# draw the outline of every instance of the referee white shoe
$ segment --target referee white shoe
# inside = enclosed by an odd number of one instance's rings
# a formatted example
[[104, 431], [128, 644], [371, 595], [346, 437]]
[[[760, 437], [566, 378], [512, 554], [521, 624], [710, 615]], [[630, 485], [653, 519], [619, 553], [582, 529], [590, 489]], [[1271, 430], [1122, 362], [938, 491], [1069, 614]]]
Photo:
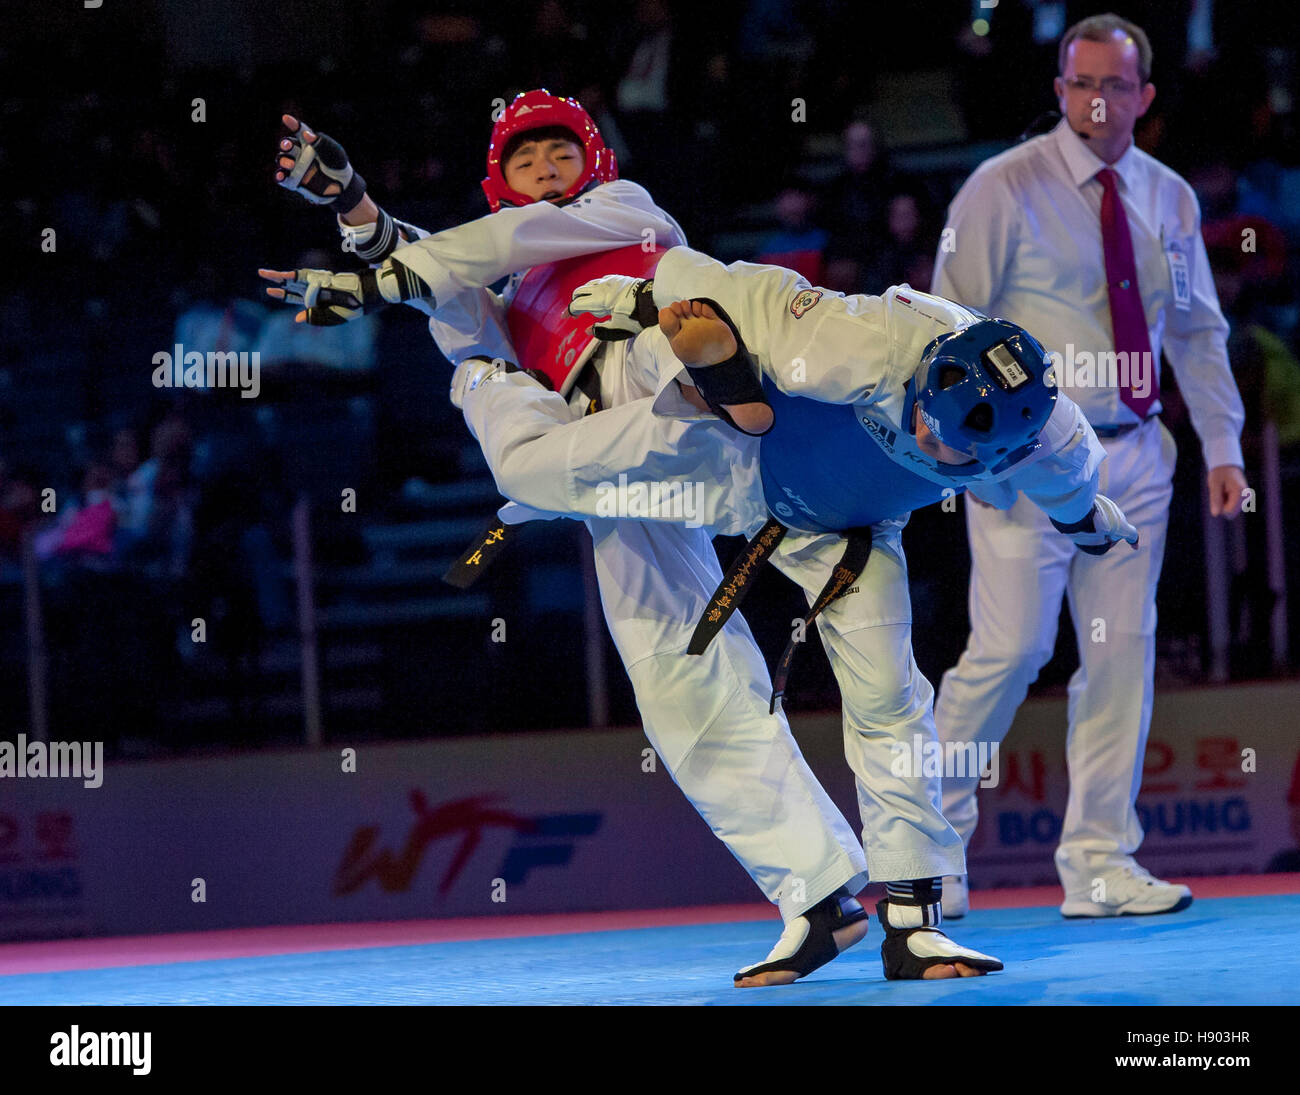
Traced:
[[963, 918], [970, 909], [968, 879], [966, 875], [958, 876], [943, 876], [941, 905], [944, 920], [955, 920]]
[[1131, 858], [1093, 870], [1081, 869], [1077, 859], [1057, 849], [1056, 860], [1066, 893], [1065, 900], [1059, 908], [1065, 918], [1094, 918], [1120, 916], [1154, 915], [1178, 912], [1190, 906], [1194, 898], [1188, 886], [1166, 882], [1154, 877]]

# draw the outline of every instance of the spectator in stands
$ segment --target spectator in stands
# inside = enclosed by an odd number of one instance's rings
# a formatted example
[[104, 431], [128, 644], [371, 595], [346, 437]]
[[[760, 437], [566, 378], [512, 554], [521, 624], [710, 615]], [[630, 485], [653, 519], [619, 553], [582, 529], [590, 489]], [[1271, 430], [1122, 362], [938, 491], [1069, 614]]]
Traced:
[[867, 122], [858, 120], [848, 124], [843, 133], [843, 167], [827, 186], [824, 201], [827, 212], [837, 225], [848, 231], [869, 231], [881, 215], [888, 196], [896, 184], [895, 175], [883, 150], [879, 148], [872, 128]]
[[[609, 104], [608, 97], [599, 83], [593, 82], [580, 86], [580, 90], [576, 97], [593, 119], [607, 146], [613, 150], [618, 158], [620, 165], [631, 162], [631, 155], [614, 112]], [[423, 223], [412, 220], [411, 223]]]
[[875, 275], [869, 268], [871, 255], [880, 242], [880, 224], [885, 216], [889, 197], [898, 184], [884, 152], [878, 147], [872, 127], [864, 121], [854, 121], [845, 128], [843, 135], [843, 164], [839, 172], [827, 185], [822, 196], [822, 208], [832, 233], [826, 249], [826, 286], [844, 292], [877, 292], [883, 287], [870, 284]]
[[[1270, 293], [1270, 280], [1251, 273], [1268, 269], [1269, 260], [1258, 252], [1243, 251], [1242, 240], [1231, 219], [1217, 223], [1225, 228], [1212, 232], [1209, 225], [1203, 230], [1221, 306], [1231, 325], [1228, 352], [1247, 415], [1242, 437], [1242, 450], [1246, 468], [1253, 480], [1264, 484], [1269, 453], [1264, 426], [1269, 422], [1275, 430], [1278, 446], [1285, 447], [1300, 443], [1300, 364], [1291, 348], [1267, 322], [1272, 311], [1265, 303]], [[1233, 631], [1232, 666], [1235, 673], [1251, 676], [1267, 676], [1272, 662], [1270, 623], [1276, 596], [1271, 586], [1265, 531], [1260, 522], [1246, 522], [1233, 553], [1244, 551], [1243, 563], [1235, 563], [1230, 616]]]
[[1266, 869], [1270, 872], [1300, 872], [1300, 753], [1298, 753], [1286, 797], [1290, 826], [1290, 836], [1296, 846], [1282, 849], [1274, 855]]
[[127, 480], [126, 505], [118, 525], [119, 532], [117, 545], [125, 561], [156, 570], [169, 577], [180, 577], [184, 573], [190, 552], [194, 501], [190, 472], [193, 438], [189, 424], [179, 413], [172, 411], [154, 429], [151, 439], [151, 455]]
[[253, 350], [270, 311], [258, 301], [237, 297], [229, 292], [222, 292], [220, 275], [212, 263], [203, 263], [195, 275], [192, 300], [176, 320], [174, 341], [184, 346], [186, 351], [244, 352]]
[[136, 428], [127, 426], [120, 428], [114, 433], [108, 458], [114, 475], [114, 479], [120, 498], [125, 499], [125, 484], [130, 475], [138, 468], [141, 462], [140, 451], [140, 436]]
[[[765, 162], [786, 165], [798, 162], [808, 126], [806, 112], [801, 123], [794, 110], [802, 107], [805, 112], [812, 106], [814, 123], [829, 117], [821, 112], [829, 106], [828, 96], [833, 76], [810, 69], [823, 19], [837, 4], [810, 4], [787, 0], [745, 0], [735, 31], [733, 56], [736, 81], [735, 101], [744, 105], [744, 136], [751, 137], [760, 130]], [[753, 152], [742, 145], [726, 190], [747, 200], [762, 198], [762, 191], [751, 192], [750, 187], [763, 181], [762, 172], [750, 170], [746, 155]], [[709, 39], [698, 33], [693, 38], [702, 45]]]
[[267, 491], [257, 472], [247, 465], [226, 468], [204, 485], [194, 513], [194, 542], [188, 602], [207, 618], [221, 622], [220, 635], [213, 648], [235, 663], [245, 655], [255, 662], [266, 634], [286, 629], [293, 621], [289, 588], [283, 573], [285, 561], [277, 550], [267, 518]]
[[442, 0], [433, 11], [428, 10], [432, 5], [419, 4], [411, 25], [403, 37], [415, 43], [403, 57], [404, 64], [410, 68], [415, 87], [432, 92], [439, 99], [449, 96], [458, 88], [467, 88], [472, 92], [488, 93], [498, 74], [490, 60], [504, 61], [504, 43], [485, 27], [482, 5], [464, 0]]
[[940, 239], [927, 198], [919, 188], [899, 190], [889, 198], [886, 208], [880, 245], [871, 257], [872, 281], [866, 291], [880, 293], [886, 286], [905, 283], [923, 291], [929, 291], [933, 274], [935, 252]]
[[824, 266], [824, 253], [828, 239], [828, 233], [811, 222], [816, 198], [807, 190], [795, 184], [784, 188], [775, 203], [779, 227], [759, 244], [756, 262], [783, 266], [795, 270], [817, 286], [823, 284]]
[[108, 561], [114, 554], [114, 537], [120, 504], [114, 496], [114, 476], [111, 464], [106, 460], [95, 460], [86, 465], [79, 494], [60, 505], [54, 523], [36, 535], [33, 548], [40, 559], [47, 559], [56, 556], [79, 560]]
[[[629, 59], [617, 85], [616, 100], [619, 111], [628, 119], [628, 127], [640, 136], [652, 137], [648, 129], [661, 130], [652, 135], [659, 138], [667, 137], [660, 125], [670, 109], [669, 71], [672, 60], [673, 35], [672, 14], [665, 0], [637, 0], [632, 22]], [[657, 139], [649, 148], [649, 158], [658, 158], [663, 145]]]
[[674, 23], [674, 12], [668, 0], [637, 0], [631, 21], [621, 28], [624, 35], [614, 51], [622, 67], [615, 80], [613, 101], [629, 158], [620, 164], [620, 174], [647, 187], [669, 209], [688, 205], [691, 198], [699, 198], [689, 170], [683, 170], [683, 164], [693, 162], [691, 147], [697, 103], [695, 97], [704, 63], [695, 53], [705, 45], [700, 35], [684, 35]]
[[533, 10], [530, 31], [526, 39], [516, 42], [511, 70], [511, 79], [521, 87], [575, 88], [586, 77], [590, 67], [591, 48], [587, 38], [587, 29], [560, 0], [541, 0]]
[[[1282, 229], [1273, 219], [1267, 202], [1252, 194], [1247, 208], [1241, 200], [1242, 187], [1237, 172], [1223, 156], [1213, 156], [1190, 171], [1188, 178], [1196, 191], [1202, 212], [1202, 230], [1208, 250], [1226, 260], [1229, 274], [1243, 278], [1253, 291], [1247, 303], [1274, 298], [1282, 292], [1287, 263], [1287, 239]], [[1221, 265], [1214, 263], [1216, 274]]]
[[36, 486], [38, 478], [31, 469], [15, 467], [11, 469], [0, 457], [0, 559], [15, 562], [20, 558], [22, 536], [27, 527], [36, 523], [40, 518], [39, 497]]

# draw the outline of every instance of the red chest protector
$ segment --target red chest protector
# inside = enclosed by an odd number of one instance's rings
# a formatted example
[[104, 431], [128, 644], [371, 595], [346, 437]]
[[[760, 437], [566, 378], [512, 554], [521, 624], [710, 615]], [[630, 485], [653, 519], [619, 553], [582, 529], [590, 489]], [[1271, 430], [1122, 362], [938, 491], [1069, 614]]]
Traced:
[[531, 268], [520, 283], [507, 312], [507, 322], [520, 367], [539, 370], [549, 378], [557, 392], [566, 396], [575, 383], [581, 368], [591, 357], [599, 343], [590, 332], [598, 317], [588, 314], [573, 316], [567, 311], [573, 291], [586, 282], [606, 275], [621, 274], [642, 279], [651, 277], [666, 249], [658, 247], [648, 253], [639, 244], [573, 258]]

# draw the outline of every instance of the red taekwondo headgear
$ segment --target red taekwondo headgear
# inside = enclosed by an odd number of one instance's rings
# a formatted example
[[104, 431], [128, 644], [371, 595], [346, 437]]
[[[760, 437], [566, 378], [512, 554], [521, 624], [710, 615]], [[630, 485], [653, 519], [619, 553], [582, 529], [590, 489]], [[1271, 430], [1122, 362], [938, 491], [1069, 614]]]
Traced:
[[562, 197], [567, 199], [577, 195], [594, 182], [603, 183], [618, 179], [617, 161], [613, 151], [606, 146], [594, 121], [575, 99], [553, 95], [543, 88], [517, 95], [494, 125], [487, 158], [487, 176], [481, 183], [492, 212], [498, 211], [502, 205], [521, 206], [531, 204], [536, 200], [510, 188], [505, 181], [501, 160], [505, 148], [514, 136], [535, 129], [561, 127], [571, 130], [584, 149], [584, 170]]

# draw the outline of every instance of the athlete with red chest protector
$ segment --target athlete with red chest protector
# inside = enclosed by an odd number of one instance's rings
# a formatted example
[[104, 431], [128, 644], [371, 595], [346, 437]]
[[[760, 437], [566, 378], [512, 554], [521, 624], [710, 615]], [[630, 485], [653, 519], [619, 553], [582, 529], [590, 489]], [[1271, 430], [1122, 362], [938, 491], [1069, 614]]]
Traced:
[[[535, 90], [515, 98], [493, 128], [484, 189], [493, 213], [433, 235], [394, 219], [369, 198], [339, 145], [289, 119], [277, 158], [277, 181], [320, 205], [335, 202], [346, 247], [373, 265], [361, 273], [263, 271], [272, 296], [303, 307], [302, 319], [323, 324], [343, 322], [387, 304], [405, 302], [426, 313], [439, 349], [457, 366], [453, 399], [487, 380], [527, 387], [530, 397], [517, 413], [565, 421], [653, 396], [667, 342], [657, 328], [631, 340], [603, 342], [591, 336], [592, 316], [571, 317], [567, 308], [573, 286], [603, 274], [649, 275], [663, 250], [686, 242], [680, 228], [637, 183], [618, 178], [617, 163], [589, 116], [573, 101]], [[722, 577], [710, 537], [742, 531], [733, 515], [704, 513], [698, 527], [608, 517], [587, 517], [605, 618], [633, 685], [647, 736], [677, 784], [781, 914], [787, 929], [767, 958], [735, 975], [738, 987], [789, 983], [831, 960], [866, 934], [866, 913], [852, 896], [865, 881], [866, 863], [860, 843], [805, 763], [782, 712], [769, 713], [770, 676], [749, 628], [737, 614], [699, 657], [686, 654], [694, 626]], [[711, 415], [684, 422], [647, 413], [590, 417], [588, 434], [608, 431], [630, 463], [645, 464], [645, 455], [733, 445], [739, 475], [753, 454], [744, 439]], [[560, 467], [529, 509], [511, 503], [501, 511], [506, 522], [568, 513]], [[498, 485], [510, 497], [510, 430], [495, 437], [490, 423], [479, 438]], [[909, 975], [930, 978], [972, 973], [952, 952]], [[486, 288], [510, 274], [502, 295]]]

